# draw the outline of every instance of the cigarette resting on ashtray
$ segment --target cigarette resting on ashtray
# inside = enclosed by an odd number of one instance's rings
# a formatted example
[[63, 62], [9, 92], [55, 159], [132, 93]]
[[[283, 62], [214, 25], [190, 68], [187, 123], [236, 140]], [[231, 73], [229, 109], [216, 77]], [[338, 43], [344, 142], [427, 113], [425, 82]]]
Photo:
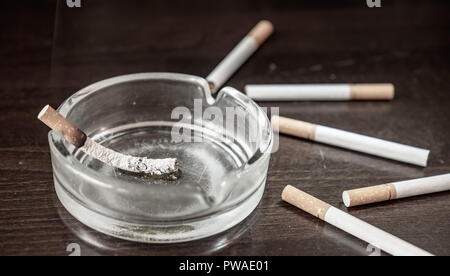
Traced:
[[269, 21], [265, 20], [261, 20], [233, 49], [214, 69], [206, 78], [210, 86], [213, 93], [215, 93], [237, 70], [264, 42], [273, 32], [274, 28], [273, 24]]
[[433, 193], [450, 190], [450, 174], [443, 174], [445, 175], [440, 175], [404, 181], [385, 184], [363, 188], [346, 191], [343, 192], [343, 201], [346, 207], [350, 207], [373, 203], [409, 197]]
[[430, 253], [392, 235], [363, 221], [312, 196], [300, 190], [288, 185], [284, 188], [281, 199], [307, 212], [356, 237], [392, 255], [399, 256], [432, 256]]
[[322, 143], [352, 150], [390, 159], [420, 166], [426, 167], [429, 154], [429, 150], [419, 148], [401, 144], [380, 139], [328, 127], [305, 122], [278, 116], [273, 116], [271, 121], [274, 131]]
[[52, 129], [61, 132], [65, 139], [78, 148], [94, 158], [99, 160], [111, 166], [127, 171], [138, 173], [143, 173], [157, 176], [174, 173], [178, 171], [177, 163], [177, 159], [172, 158], [160, 159], [152, 159], [144, 157], [135, 157], [116, 152], [97, 143], [91, 139], [83, 132], [51, 107], [48, 105], [42, 109], [37, 118], [43, 122]]
[[245, 85], [245, 93], [251, 98], [257, 101], [340, 101], [363, 100], [392, 100], [394, 97], [395, 89], [393, 84], [385, 83], [374, 83], [370, 84], [263, 84]]

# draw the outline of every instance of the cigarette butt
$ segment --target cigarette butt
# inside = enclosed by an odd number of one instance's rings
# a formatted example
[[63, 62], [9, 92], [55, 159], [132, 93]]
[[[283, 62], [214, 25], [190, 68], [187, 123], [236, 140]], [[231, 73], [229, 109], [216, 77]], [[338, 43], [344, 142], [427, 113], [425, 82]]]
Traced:
[[232, 50], [214, 69], [206, 78], [212, 93], [216, 93], [221, 86], [247, 61], [273, 32], [274, 29], [273, 24], [266, 20], [262, 20], [235, 46]]
[[439, 175], [415, 179], [397, 182], [362, 188], [344, 191], [342, 195], [344, 204], [348, 207], [352, 207], [367, 204], [403, 198], [427, 194], [446, 191], [450, 190], [450, 174], [442, 174], [444, 175]]
[[298, 137], [310, 140], [315, 140], [315, 136], [317, 125], [306, 122], [301, 121], [275, 115], [271, 119], [272, 128], [273, 126], [274, 131]]
[[[152, 159], [144, 157], [135, 157], [116, 152], [101, 145], [90, 139], [78, 128], [54, 109], [48, 105], [42, 109], [37, 118], [55, 131], [60, 131], [65, 139], [67, 139], [70, 143], [84, 151], [87, 154], [113, 167], [119, 168], [123, 170], [139, 173], [148, 173], [148, 174], [160, 176], [174, 173], [178, 171], [177, 159], [173, 158], [159, 159]], [[174, 174], [172, 177], [176, 177]]]
[[327, 211], [332, 206], [300, 190], [295, 188], [289, 185], [284, 188], [282, 195], [282, 200], [287, 202], [305, 211], [314, 216], [324, 220]]
[[282, 193], [282, 199], [287, 202], [315, 216], [340, 229], [392, 255], [399, 256], [432, 256], [432, 254], [382, 230], [355, 217], [320, 200], [300, 190], [291, 186], [286, 186]]
[[350, 84], [350, 99], [355, 100], [393, 100], [395, 93], [395, 89], [393, 84]]
[[401, 144], [380, 139], [354, 133], [320, 125], [313, 124], [301, 121], [273, 115], [272, 120], [273, 129], [281, 133], [291, 135], [325, 144], [356, 151], [398, 161], [416, 165], [426, 167], [427, 162], [430, 151], [428, 150]]
[[244, 89], [245, 93], [251, 98], [257, 101], [340, 101], [363, 100], [392, 100], [394, 97], [394, 84], [247, 84]]
[[248, 36], [253, 38], [257, 41], [258, 45], [259, 45], [263, 44], [266, 39], [272, 34], [274, 30], [274, 26], [273, 25], [270, 21], [266, 20], [262, 20], [249, 32]]
[[394, 185], [389, 183], [390, 184], [385, 184], [369, 187], [351, 190], [343, 192], [343, 200], [346, 207], [351, 207], [366, 204], [391, 200], [397, 198], [397, 193]]
[[50, 105], [46, 105], [39, 114], [37, 118], [40, 120], [53, 130], [60, 131], [65, 138], [72, 144], [77, 147], [83, 146], [86, 140], [87, 136], [78, 128], [60, 114], [54, 109]]

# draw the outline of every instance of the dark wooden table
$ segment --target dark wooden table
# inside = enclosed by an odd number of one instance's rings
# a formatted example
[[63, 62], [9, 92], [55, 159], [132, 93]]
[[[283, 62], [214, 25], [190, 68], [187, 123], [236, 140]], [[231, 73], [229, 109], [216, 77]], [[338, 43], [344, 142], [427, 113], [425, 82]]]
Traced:
[[[294, 185], [354, 215], [437, 255], [450, 255], [450, 193], [446, 192], [346, 210], [341, 201], [341, 191], [348, 189], [450, 172], [450, 26], [448, 1], [382, 1], [382, 8], [369, 9], [364, 1], [284, 1], [280, 3], [269, 1], [82, 1], [82, 8], [67, 9], [63, 0], [57, 8], [54, 1], [9, 1], [0, 3], [0, 130], [0, 255], [67, 255], [67, 244], [78, 243], [84, 255], [368, 255], [367, 244], [280, 201], [280, 193], [286, 184]], [[279, 106], [281, 115], [292, 117], [429, 149], [431, 153], [428, 168], [421, 168], [287, 137], [280, 137], [280, 149], [272, 156], [265, 194], [259, 207], [247, 220], [225, 233], [196, 242], [172, 245], [147, 245], [114, 239], [87, 228], [74, 219], [59, 203], [54, 191], [46, 127], [36, 120], [37, 112], [47, 103], [57, 106], [72, 93], [93, 82], [112, 76], [136, 72], [169, 71], [205, 76], [258, 20], [264, 18], [270, 19], [276, 27], [276, 33], [244, 67], [227, 84], [241, 90], [246, 83], [305, 82], [393, 82], [398, 94], [394, 102], [362, 102], [320, 103], [298, 102], [264, 104], [268, 106]]]

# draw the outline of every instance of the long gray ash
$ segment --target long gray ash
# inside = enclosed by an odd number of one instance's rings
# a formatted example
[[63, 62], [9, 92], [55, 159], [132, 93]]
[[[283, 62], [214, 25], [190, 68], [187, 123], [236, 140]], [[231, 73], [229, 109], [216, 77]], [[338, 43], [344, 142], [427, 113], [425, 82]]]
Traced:
[[127, 171], [138, 173], [143, 173], [157, 176], [174, 173], [178, 171], [177, 159], [173, 158], [159, 159], [153, 159], [142, 157], [136, 157], [123, 154], [107, 148], [97, 143], [88, 137], [85, 143], [80, 149], [89, 155], [109, 165]]

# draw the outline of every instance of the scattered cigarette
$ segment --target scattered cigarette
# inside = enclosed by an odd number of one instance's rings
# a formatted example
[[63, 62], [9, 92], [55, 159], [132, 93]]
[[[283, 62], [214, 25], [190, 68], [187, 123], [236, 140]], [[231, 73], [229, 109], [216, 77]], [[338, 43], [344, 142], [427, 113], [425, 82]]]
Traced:
[[431, 256], [433, 255], [413, 245], [390, 234], [363, 221], [328, 204], [294, 187], [287, 185], [282, 192], [282, 200], [283, 200], [305, 211], [358, 238], [394, 256]]
[[391, 183], [357, 189], [342, 192], [343, 201], [346, 207], [350, 207], [373, 203], [397, 199], [421, 195], [445, 191], [450, 190], [450, 174], [446, 174], [442, 175], [434, 176], [404, 181]]
[[159, 176], [162, 175], [175, 173], [178, 171], [177, 164], [177, 159], [172, 158], [162, 159], [151, 159], [143, 157], [135, 157], [119, 153], [105, 147], [97, 143], [86, 136], [86, 134], [47, 104], [42, 110], [37, 117], [53, 130], [60, 131], [65, 139], [75, 146], [94, 158], [99, 160], [111, 166], [124, 170], [136, 173], [142, 173]]
[[310, 140], [343, 148], [361, 152], [398, 161], [426, 167], [429, 154], [429, 150], [419, 148], [392, 142], [358, 134], [337, 129], [278, 116], [273, 116], [271, 121], [274, 130], [284, 134], [291, 135]]
[[273, 32], [274, 28], [272, 23], [266, 20], [262, 20], [249, 32], [247, 36], [240, 41], [235, 47], [215, 68], [206, 78], [210, 85], [212, 92], [215, 93], [237, 70], [265, 41]]
[[363, 100], [392, 100], [394, 97], [395, 91], [394, 84], [267, 84], [261, 85], [245, 85], [245, 93], [251, 98], [258, 101], [340, 101]]

